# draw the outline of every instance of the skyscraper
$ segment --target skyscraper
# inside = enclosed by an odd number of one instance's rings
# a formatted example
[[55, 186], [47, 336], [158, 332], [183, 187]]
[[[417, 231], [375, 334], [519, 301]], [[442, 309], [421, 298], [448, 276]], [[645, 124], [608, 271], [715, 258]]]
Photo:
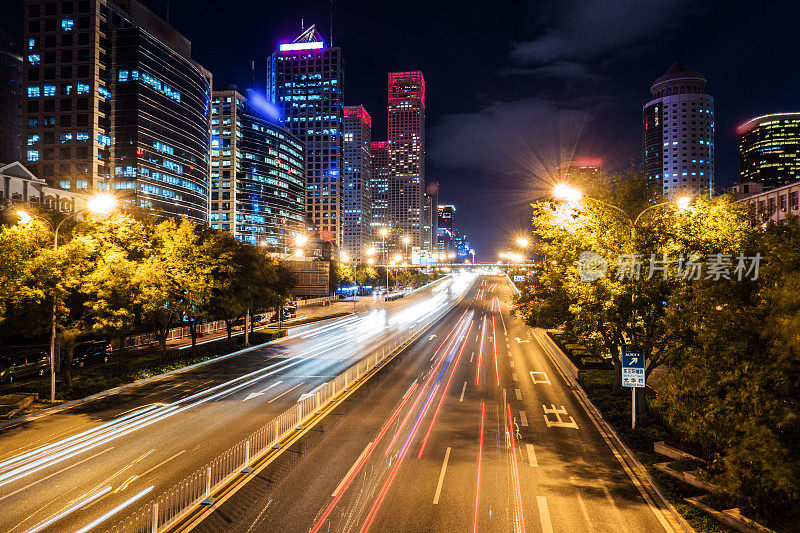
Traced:
[[430, 252], [438, 249], [438, 190], [439, 186], [438, 182], [429, 182], [425, 188], [424, 199], [425, 203], [423, 228], [424, 232], [424, 240], [422, 250]]
[[371, 193], [370, 189], [371, 177], [371, 118], [364, 106], [344, 106], [343, 133], [343, 155], [344, 163], [342, 177], [343, 216], [342, 221], [342, 250], [355, 261], [360, 263], [363, 259], [365, 250], [371, 239]]
[[754, 118], [739, 126], [738, 131], [740, 138], [739, 151], [740, 155], [739, 176], [739, 183], [754, 182], [761, 184], [764, 190], [776, 188], [800, 180], [800, 113], [777, 113]]
[[131, 191], [124, 203], [150, 209], [159, 214], [183, 216], [204, 223], [208, 220], [208, 198], [211, 74], [191, 59], [191, 42], [135, 0], [84, 0], [77, 2], [46, 2], [42, 0], [26, 0], [25, 35], [27, 62], [25, 69], [25, 161], [31, 171], [59, 189], [88, 192], [113, 188]]
[[265, 246], [270, 250], [283, 253], [292, 245], [296, 234], [305, 232], [305, 182], [304, 149], [302, 143], [281, 124], [276, 114], [270, 115], [271, 108], [263, 97], [253, 92], [250, 98], [232, 87], [212, 91], [211, 183], [210, 222], [212, 228], [229, 231], [242, 241]]
[[714, 190], [714, 102], [712, 97], [704, 92], [707, 82], [700, 73], [689, 69], [678, 60], [661, 77], [657, 78], [651, 88], [653, 99], [643, 106], [644, 170], [649, 183], [658, 185], [661, 191], [668, 197], [684, 195], [708, 195]]
[[10, 163], [21, 160], [22, 112], [22, 92], [23, 58], [18, 46], [7, 33], [0, 29], [0, 163]]
[[437, 234], [437, 242], [439, 250], [446, 252], [454, 250], [455, 246], [455, 238], [454, 217], [456, 209], [454, 205], [448, 204], [437, 206], [438, 229]]
[[284, 124], [306, 145], [306, 213], [308, 223], [318, 231], [322, 240], [337, 245], [341, 244], [342, 220], [342, 183], [340, 174], [343, 166], [342, 137], [344, 72], [340, 48], [327, 46], [313, 24], [292, 42], [283, 44], [267, 59], [267, 97], [279, 108]]
[[424, 190], [425, 184], [425, 83], [421, 71], [413, 72], [394, 72], [388, 74], [388, 121], [389, 167], [388, 194], [389, 219], [395, 228], [396, 239], [391, 241], [392, 245], [399, 245], [399, 238], [409, 236], [412, 248], [421, 249], [423, 245]]
[[389, 158], [389, 143], [386, 141], [371, 142], [372, 167], [370, 187], [372, 204], [371, 207], [371, 219], [370, 224], [372, 229], [371, 233], [372, 245], [377, 247], [380, 243], [381, 239], [378, 232], [382, 227], [390, 227], [388, 204]]

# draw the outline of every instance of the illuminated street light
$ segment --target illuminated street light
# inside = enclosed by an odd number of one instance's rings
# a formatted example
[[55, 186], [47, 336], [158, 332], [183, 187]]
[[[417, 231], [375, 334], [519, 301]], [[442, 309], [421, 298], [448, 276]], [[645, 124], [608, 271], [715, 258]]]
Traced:
[[350, 261], [350, 255], [345, 252], [341, 252], [340, 257], [341, 261], [346, 263]]
[[368, 257], [367, 263], [370, 265], [374, 265], [375, 261], [375, 259], [370, 257], [369, 259]]
[[303, 257], [303, 250], [299, 248], [294, 251], [294, 256], [297, 257]]
[[117, 204], [117, 200], [112, 195], [105, 193], [100, 193], [92, 196], [89, 200], [87, 204], [89, 211], [96, 214], [101, 214], [103, 215], [108, 214], [116, 208]]
[[295, 236], [295, 242], [296, 246], [301, 247], [302, 247], [306, 244], [308, 240], [308, 236], [301, 234], [299, 234]]
[[368, 247], [366, 251], [366, 255], [369, 256], [375, 255], [376, 251], [377, 250], [373, 247]]
[[385, 238], [388, 234], [388, 229], [384, 227], [379, 230], [379, 235], [383, 238]]
[[559, 183], [553, 188], [552, 193], [555, 198], [566, 201], [570, 203], [577, 203], [582, 199], [583, 195], [582, 191], [565, 183]]
[[31, 223], [32, 222], [32, 218], [27, 212], [20, 210], [19, 209], [16, 213], [19, 219], [19, 224], [26, 225]]
[[399, 254], [395, 254], [393, 258], [396, 263], [397, 263], [401, 262], [403, 257]]
[[682, 210], [687, 209], [692, 199], [691, 197], [687, 196], [683, 196], [678, 198], [675, 202], [678, 208]]
[[517, 246], [518, 245], [523, 248], [527, 248], [529, 245], [529, 240], [524, 237], [520, 237], [516, 239]]

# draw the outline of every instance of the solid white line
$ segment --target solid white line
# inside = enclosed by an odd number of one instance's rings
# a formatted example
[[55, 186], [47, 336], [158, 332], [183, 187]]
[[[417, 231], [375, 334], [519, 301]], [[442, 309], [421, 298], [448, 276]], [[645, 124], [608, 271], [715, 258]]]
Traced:
[[526, 444], [526, 447], [530, 465], [532, 467], [538, 467], [538, 463], [535, 452], [534, 447], [532, 444]]
[[158, 464], [154, 466], [147, 470], [138, 477], [143, 477], [154, 470], [162, 466], [173, 459], [184, 453], [186, 450], [184, 449]]
[[287, 390], [283, 393], [273, 398], [266, 403], [271, 403], [276, 400], [292, 391], [293, 390], [299, 387], [305, 383], [305, 380], [297, 385]]
[[515, 389], [516, 396], [517, 400], [522, 400], [522, 396], [521, 391], [520, 389]]
[[118, 512], [141, 498], [152, 490], [155, 486], [150, 486], [104, 514], [77, 531], [74, 533], [85, 533], [106, 520]]
[[346, 481], [351, 475], [364, 456], [367, 452], [371, 445], [372, 445], [373, 441], [370, 441], [357, 459], [337, 486], [331, 496], [334, 497], [337, 495]]
[[464, 384], [462, 388], [462, 393], [461, 391], [460, 400], [458, 401], [462, 402], [463, 400], [464, 395], [467, 383], [468, 382], [464, 382]]
[[113, 488], [109, 485], [82, 499], [57, 514], [38, 524], [25, 533], [36, 533], [42, 530], [84, 505], [92, 501], [109, 492]]
[[521, 424], [524, 428], [528, 426], [528, 422], [526, 412], [523, 410], [520, 411], [520, 416]]
[[542, 529], [543, 533], [552, 533], [553, 531], [552, 524], [550, 518], [549, 511], [547, 505], [546, 496], [537, 496], [537, 501]]
[[433, 502], [434, 505], [438, 504], [447, 466], [451, 449], [451, 447], [447, 447], [446, 451], [438, 482]]

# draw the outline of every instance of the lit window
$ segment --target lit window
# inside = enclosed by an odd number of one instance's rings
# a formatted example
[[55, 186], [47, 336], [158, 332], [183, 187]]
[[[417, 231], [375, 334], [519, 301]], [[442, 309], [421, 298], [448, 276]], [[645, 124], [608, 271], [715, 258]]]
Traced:
[[118, 73], [118, 81], [121, 82], [128, 81], [129, 75], [129, 71], [125, 70], [120, 70]]
[[44, 88], [44, 96], [46, 97], [51, 96], [55, 96], [56, 90], [56, 86], [54, 85], [45, 85]]
[[59, 187], [62, 189], [69, 190], [71, 187], [71, 181], [69, 180], [60, 180], [59, 183]]
[[77, 141], [81, 141], [83, 142], [88, 141], [89, 137], [88, 133], [82, 132], [78, 132], [76, 135], [76, 139]]
[[28, 47], [29, 49], [33, 49], [36, 45], [36, 39], [34, 38], [29, 38], [28, 43]]
[[72, 140], [73, 138], [73, 134], [71, 133], [61, 133], [60, 135], [60, 139], [61, 143], [65, 143]]
[[28, 97], [39, 97], [40, 95], [40, 87], [36, 86], [29, 86], [27, 89], [27, 93]]
[[81, 83], [77, 83], [77, 94], [82, 95], [80, 94], [85, 94], [89, 93], [90, 89], [89, 85]]
[[74, 20], [72, 19], [62, 19], [61, 24], [62, 30], [65, 31], [72, 31], [74, 26]]
[[27, 145], [30, 146], [35, 144], [35, 143], [39, 141], [39, 135], [30, 135], [27, 140]]
[[34, 65], [39, 65], [41, 60], [41, 58], [39, 54], [29, 54], [28, 57], [29, 64]]
[[27, 160], [30, 161], [38, 161], [39, 159], [39, 151], [37, 150], [28, 150], [27, 153]]

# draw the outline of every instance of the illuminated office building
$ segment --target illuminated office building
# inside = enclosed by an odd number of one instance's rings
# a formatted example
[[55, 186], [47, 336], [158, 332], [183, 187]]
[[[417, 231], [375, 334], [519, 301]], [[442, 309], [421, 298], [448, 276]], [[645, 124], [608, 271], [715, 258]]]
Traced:
[[21, 160], [22, 114], [22, 93], [23, 59], [19, 47], [6, 32], [0, 29], [0, 163], [10, 163]]
[[396, 246], [400, 245], [400, 238], [407, 236], [411, 239], [410, 246], [415, 249], [422, 249], [424, 242], [423, 229], [425, 174], [425, 83], [421, 71], [412, 72], [393, 72], [388, 74], [388, 133], [389, 155], [388, 204], [388, 216], [394, 228], [395, 237], [390, 243]]
[[655, 185], [667, 197], [686, 195], [694, 196], [710, 194], [713, 190], [714, 180], [714, 102], [712, 96], [704, 93], [707, 81], [699, 72], [690, 70], [677, 60], [651, 87], [652, 100], [643, 106], [644, 171], [650, 184]]
[[33, 173], [45, 179], [51, 187], [82, 192], [113, 189], [127, 191], [124, 204], [148, 209], [159, 215], [182, 216], [204, 224], [208, 219], [209, 131], [211, 74], [191, 59], [191, 42], [135, 0], [85, 0], [52, 2], [25, 0], [25, 89], [23, 161]]
[[455, 250], [455, 239], [456, 235], [454, 225], [454, 217], [456, 210], [455, 206], [450, 204], [437, 205], [437, 227], [437, 243], [439, 251], [447, 252]]
[[371, 240], [371, 193], [370, 189], [371, 165], [371, 118], [364, 106], [344, 106], [343, 133], [343, 157], [344, 163], [342, 177], [343, 214], [342, 219], [342, 243], [341, 248], [354, 262], [363, 262], [364, 253]]
[[740, 137], [739, 152], [740, 156], [739, 175], [739, 183], [754, 182], [761, 184], [764, 191], [800, 181], [800, 113], [777, 113], [754, 118], [741, 125], [738, 129]]
[[337, 245], [341, 244], [342, 224], [342, 186], [341, 173], [343, 165], [342, 123], [343, 119], [343, 87], [344, 81], [343, 64], [340, 47], [326, 46], [315, 26], [311, 26], [292, 42], [282, 44], [267, 60], [267, 97], [279, 108], [283, 122], [306, 146], [306, 209], [307, 223], [317, 231], [324, 242]]
[[381, 241], [379, 230], [384, 227], [391, 228], [389, 216], [388, 201], [389, 166], [389, 143], [385, 141], [371, 142], [372, 170], [370, 180], [371, 202], [371, 237], [373, 246], [378, 246]]
[[301, 142], [281, 124], [274, 109], [261, 94], [252, 93], [248, 96], [231, 87], [212, 91], [212, 104], [210, 223], [212, 228], [231, 232], [237, 239], [262, 246], [273, 252], [286, 253], [293, 244], [293, 237], [299, 233], [305, 233], [305, 191], [304, 148]]

